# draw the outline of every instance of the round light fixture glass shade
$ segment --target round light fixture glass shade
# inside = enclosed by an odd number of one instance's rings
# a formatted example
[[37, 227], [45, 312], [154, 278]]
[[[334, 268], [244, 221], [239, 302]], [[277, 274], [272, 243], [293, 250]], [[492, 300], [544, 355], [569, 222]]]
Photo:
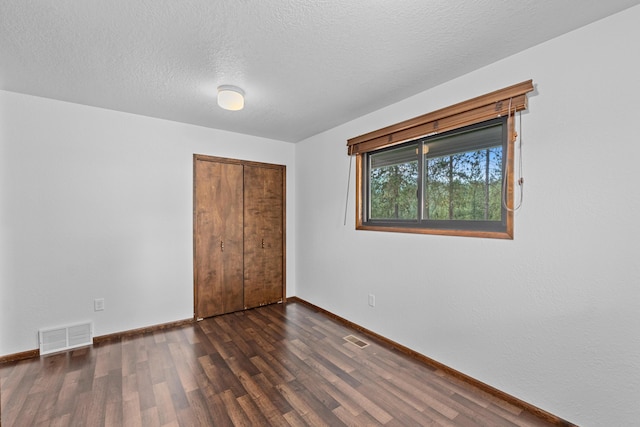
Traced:
[[227, 85], [223, 85], [218, 87], [218, 94], [217, 101], [219, 106], [224, 109], [234, 111], [242, 110], [244, 107], [244, 91], [236, 86]]

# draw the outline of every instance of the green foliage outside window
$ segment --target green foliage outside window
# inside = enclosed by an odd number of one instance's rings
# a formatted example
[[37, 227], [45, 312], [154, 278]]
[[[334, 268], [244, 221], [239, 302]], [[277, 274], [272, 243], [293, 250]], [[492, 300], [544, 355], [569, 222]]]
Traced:
[[418, 161], [376, 168], [372, 170], [371, 177], [371, 217], [378, 219], [417, 219], [418, 203], [417, 195], [418, 183]]
[[484, 220], [497, 221], [501, 220], [502, 172], [502, 146], [483, 150], [439, 157], [431, 159], [425, 159], [425, 192], [424, 197], [425, 203], [423, 214], [424, 219], [439, 220]]

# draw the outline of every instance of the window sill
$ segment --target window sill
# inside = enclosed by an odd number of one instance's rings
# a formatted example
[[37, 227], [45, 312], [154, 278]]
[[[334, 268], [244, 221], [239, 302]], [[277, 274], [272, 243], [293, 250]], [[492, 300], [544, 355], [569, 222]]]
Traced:
[[508, 232], [486, 231], [457, 230], [441, 229], [418, 228], [402, 227], [376, 226], [374, 225], [357, 225], [356, 230], [378, 231], [387, 232], [394, 232], [416, 234], [444, 235], [449, 236], [472, 237], [484, 238], [501, 239], [513, 240], [513, 234]]

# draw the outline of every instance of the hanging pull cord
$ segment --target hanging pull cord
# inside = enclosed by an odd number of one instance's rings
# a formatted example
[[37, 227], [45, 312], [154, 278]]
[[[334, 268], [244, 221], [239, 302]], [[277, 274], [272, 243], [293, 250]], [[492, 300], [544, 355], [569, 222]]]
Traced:
[[345, 227], [347, 224], [347, 220], [348, 202], [349, 198], [350, 180], [352, 166], [353, 154], [350, 155], [349, 169], [347, 183], [346, 200], [345, 204], [344, 225]]
[[[517, 181], [518, 186], [520, 191], [519, 200], [518, 204], [513, 208], [508, 208], [506, 201], [506, 197], [507, 181], [508, 177], [503, 180], [502, 202], [503, 206], [506, 210], [510, 212], [514, 212], [520, 209], [522, 205], [523, 201], [524, 191], [524, 186], [522, 154], [522, 131], [521, 112], [519, 112], [519, 132], [517, 133], [518, 143], [518, 163], [519, 177]], [[510, 117], [511, 99], [510, 99], [508, 111], [508, 117]], [[515, 115], [516, 111], [514, 109], [514, 129], [515, 127]]]

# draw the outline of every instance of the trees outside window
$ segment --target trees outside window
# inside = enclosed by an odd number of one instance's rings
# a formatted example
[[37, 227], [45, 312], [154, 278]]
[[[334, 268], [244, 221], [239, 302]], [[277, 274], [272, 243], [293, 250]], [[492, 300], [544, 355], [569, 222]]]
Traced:
[[423, 218], [435, 220], [500, 220], [501, 212], [502, 184], [502, 147], [495, 147], [477, 151], [431, 158], [425, 158], [425, 186]]
[[418, 162], [417, 149], [414, 144], [410, 146], [371, 155], [370, 194], [370, 217], [379, 220], [418, 220], [418, 200], [417, 196], [418, 186]]

